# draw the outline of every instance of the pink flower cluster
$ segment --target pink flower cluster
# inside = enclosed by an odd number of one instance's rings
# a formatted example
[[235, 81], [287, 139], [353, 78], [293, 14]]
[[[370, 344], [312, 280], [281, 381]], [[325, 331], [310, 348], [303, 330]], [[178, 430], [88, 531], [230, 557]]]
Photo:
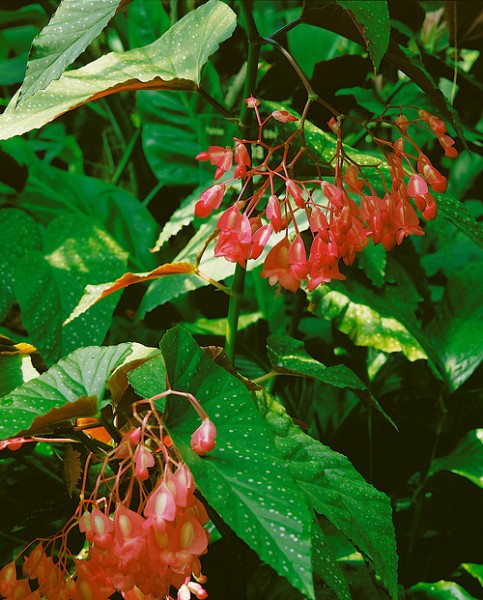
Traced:
[[[345, 151], [342, 139], [342, 120], [331, 119], [329, 126], [337, 137], [337, 150], [330, 164], [334, 171], [333, 182], [322, 178], [300, 180], [295, 177], [294, 169], [301, 156], [311, 154], [302, 142], [295, 151], [290, 147], [299, 135], [303, 139], [303, 126], [298, 127], [282, 144], [270, 145], [264, 140], [263, 128], [271, 118], [283, 123], [298, 120], [286, 111], [275, 111], [262, 121], [259, 111], [260, 102], [252, 96], [244, 102], [255, 111], [258, 123], [257, 140], [235, 139], [234, 148], [213, 146], [195, 158], [217, 167], [214, 180], [219, 180], [235, 166], [233, 175], [203, 191], [195, 207], [195, 215], [204, 218], [220, 208], [229, 184], [238, 179], [242, 181], [242, 189], [234, 203], [221, 214], [216, 227], [220, 230], [214, 254], [245, 267], [247, 260], [259, 258], [272, 235], [284, 231], [286, 235], [273, 246], [266, 256], [261, 274], [273, 285], [277, 283], [294, 293], [304, 281], [310, 291], [334, 279], [346, 279], [339, 269], [340, 262], [350, 266], [371, 240], [389, 251], [410, 235], [424, 235], [416, 209], [428, 220], [435, 218], [437, 210], [435, 200], [430, 191], [445, 192], [447, 180], [436, 168], [408, 134], [408, 128], [414, 124], [435, 133], [448, 158], [456, 158], [458, 154], [443, 122], [426, 111], [420, 111], [417, 119], [411, 121], [402, 113], [390, 124], [397, 130], [399, 138], [393, 143], [373, 136], [375, 143], [384, 150], [389, 172], [389, 183], [381, 165], [364, 166], [357, 163]], [[309, 224], [310, 236], [302, 237], [296, 217], [302, 213]], [[384, 194], [378, 194], [368, 174], [370, 170], [379, 174]], [[253, 166], [249, 148], [260, 148], [264, 158]], [[294, 235], [289, 238], [289, 226], [293, 227]], [[254, 190], [247, 194], [249, 184]], [[314, 165], [320, 174], [316, 159]]]
[[[169, 391], [151, 399], [138, 402], [133, 406], [133, 415], [139, 426], [128, 429], [117, 446], [105, 456], [93, 491], [88, 499], [82, 500], [74, 517], [59, 534], [45, 544], [39, 543], [25, 560], [22, 569], [25, 578], [17, 579], [15, 561], [0, 569], [0, 595], [9, 600], [39, 600], [44, 597], [59, 600], [106, 600], [117, 591], [127, 600], [172, 600], [172, 589], [177, 589], [177, 600], [205, 599], [208, 595], [202, 584], [206, 579], [201, 572], [200, 556], [207, 552], [209, 536], [204, 526], [209, 520], [204, 506], [196, 496], [193, 476], [174, 446], [155, 407], [155, 400], [168, 394], [176, 394], [188, 398], [203, 420], [192, 436], [191, 447], [201, 457], [215, 448], [216, 428], [192, 394]], [[76, 527], [86, 536], [87, 548], [85, 556], [71, 556], [67, 546], [68, 533]], [[36, 590], [32, 591], [28, 580], [36, 580]], [[60, 548], [54, 549], [60, 539]]]

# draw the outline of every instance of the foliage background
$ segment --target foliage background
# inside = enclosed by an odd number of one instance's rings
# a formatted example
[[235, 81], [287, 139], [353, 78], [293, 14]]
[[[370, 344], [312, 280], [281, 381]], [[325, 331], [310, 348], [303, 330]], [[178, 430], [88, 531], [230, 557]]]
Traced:
[[[434, 140], [422, 133], [419, 142], [449, 179], [448, 197], [437, 220], [426, 224], [426, 237], [406, 242], [390, 255], [374, 247], [349, 270], [346, 282], [335, 282], [311, 294], [288, 295], [268, 286], [256, 269], [248, 274], [242, 308], [235, 369], [250, 380], [261, 378], [274, 369], [279, 373], [263, 383], [308, 435], [347, 456], [360, 474], [390, 497], [398, 546], [400, 595], [416, 598], [482, 597], [483, 400], [481, 395], [482, 323], [481, 231], [482, 147], [481, 143], [482, 19], [479, 2], [459, 2], [455, 21], [452, 3], [388, 1], [392, 41], [415, 53], [435, 80], [434, 91], [428, 94], [387, 60], [376, 73], [365, 47], [345, 34], [335, 6], [325, 8], [324, 29], [304, 22], [280, 36], [323, 99], [343, 112], [366, 118], [381, 113], [387, 103], [417, 106], [439, 113], [437, 87], [459, 113], [467, 147], [455, 163], [442, 158]], [[198, 94], [184, 91], [137, 91], [111, 95], [69, 112], [41, 129], [1, 142], [0, 299], [1, 333], [17, 344], [32, 344], [38, 349], [11, 355], [11, 342], [5, 339], [0, 357], [2, 397], [24, 381], [30, 369], [45, 370], [71, 351], [90, 345], [138, 342], [156, 348], [164, 332], [180, 322], [203, 346], [222, 345], [229, 299], [192, 275], [177, 275], [132, 287], [101, 302], [63, 328], [62, 324], [79, 301], [86, 285], [112, 281], [127, 271], [148, 271], [161, 264], [195, 256], [211, 227], [192, 218], [192, 207], [211, 180], [211, 170], [194, 162], [194, 156], [211, 144], [228, 145], [238, 130]], [[2, 450], [0, 503], [5, 519], [1, 529], [0, 562], [5, 564], [25, 542], [56, 530], [74, 509], [62, 479], [59, 451], [54, 446], [12, 459]], [[277, 598], [296, 593], [222, 522], [215, 521], [222, 535], [205, 558], [211, 598]], [[77, 68], [110, 51], [131, 50], [155, 40], [198, 3], [133, 0], [73, 62]], [[2, 2], [0, 76], [4, 106], [23, 80], [30, 45], [56, 8], [57, 2]], [[241, 23], [204, 68], [201, 87], [235, 115], [242, 99], [247, 38]], [[301, 113], [307, 96], [301, 81], [272, 46], [262, 46], [257, 93], [262, 100], [281, 102]], [[322, 528], [332, 543], [354, 598], [388, 597], [386, 591], [348, 540], [322, 517]], [[269, 36], [301, 15], [300, 1], [251, 2], [260, 34]], [[365, 391], [336, 385], [321, 366], [346, 365], [364, 382]], [[231, 284], [232, 266], [220, 259], [207, 261], [203, 268], [215, 279]], [[372, 152], [367, 139], [356, 127], [345, 140], [361, 151]], [[323, 131], [331, 114], [317, 105], [309, 119]], [[333, 597], [322, 583], [316, 588], [320, 597]], [[453, 581], [430, 590], [423, 582]], [[306, 2], [306, 20], [319, 23]]]

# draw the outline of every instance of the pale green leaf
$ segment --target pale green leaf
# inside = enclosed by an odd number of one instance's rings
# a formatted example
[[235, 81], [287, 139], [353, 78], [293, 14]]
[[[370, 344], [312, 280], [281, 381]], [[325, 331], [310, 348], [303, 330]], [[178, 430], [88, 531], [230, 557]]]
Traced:
[[79, 69], [64, 73], [61, 77], [17, 106], [18, 95], [14, 96], [4, 113], [0, 117], [0, 139], [6, 139], [40, 127], [75, 107], [110, 93], [127, 90], [148, 89], [173, 89], [196, 90], [200, 82], [201, 70], [210, 55], [232, 34], [236, 24], [235, 13], [224, 3], [217, 0], [211, 0], [181, 19], [159, 39], [147, 46], [120, 53], [112, 52]]
[[67, 403], [75, 402], [82, 397], [96, 397], [99, 401], [99, 409], [109, 403], [109, 397], [105, 397], [107, 388], [107, 380], [116, 368], [128, 362], [140, 345], [135, 343], [125, 343], [117, 346], [107, 347], [89, 347], [79, 349], [64, 358], [41, 375], [25, 383], [0, 399], [0, 439], [11, 437], [23, 430], [28, 429], [36, 417], [41, 417], [53, 409], [59, 409]]
[[116, 12], [121, 0], [92, 0], [88, 3], [84, 0], [63, 0], [46, 27], [35, 37], [30, 53], [25, 78], [19, 92], [18, 103], [23, 102], [38, 91], [46, 88], [52, 80], [58, 79], [64, 71], [87, 47], [101, 32]]

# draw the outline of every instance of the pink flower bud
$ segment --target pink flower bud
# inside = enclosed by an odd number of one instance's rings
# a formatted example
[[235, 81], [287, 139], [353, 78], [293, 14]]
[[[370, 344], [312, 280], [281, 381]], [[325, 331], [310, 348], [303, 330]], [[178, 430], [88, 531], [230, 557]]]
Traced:
[[205, 418], [202, 423], [194, 433], [191, 438], [191, 446], [195, 453], [201, 456], [203, 456], [214, 449], [216, 437], [216, 430], [215, 426], [209, 418]]
[[259, 106], [260, 105], [260, 101], [252, 96], [251, 94], [250, 97], [244, 100], [248, 107], [254, 109], [254, 108]]
[[135, 477], [140, 481], [144, 481], [149, 478], [149, 474], [148, 469], [154, 466], [155, 462], [154, 458], [151, 452], [150, 452], [145, 446], [141, 445], [136, 448], [134, 455], [135, 469]]

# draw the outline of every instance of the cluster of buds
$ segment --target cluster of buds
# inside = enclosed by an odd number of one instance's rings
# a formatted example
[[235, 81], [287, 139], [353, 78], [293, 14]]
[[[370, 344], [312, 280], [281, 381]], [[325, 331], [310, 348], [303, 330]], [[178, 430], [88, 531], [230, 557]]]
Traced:
[[[410, 235], [424, 235], [416, 210], [427, 220], [435, 218], [437, 210], [435, 200], [430, 191], [445, 192], [447, 184], [446, 178], [436, 169], [407, 132], [413, 124], [435, 133], [448, 158], [456, 158], [458, 154], [443, 122], [426, 111], [419, 111], [418, 118], [411, 121], [401, 112], [392, 125], [398, 133], [398, 139], [393, 142], [373, 137], [375, 143], [383, 150], [389, 169], [377, 165], [360, 165], [345, 152], [342, 140], [342, 119], [330, 119], [329, 127], [337, 137], [337, 149], [330, 165], [335, 173], [331, 181], [321, 178], [317, 160], [313, 160], [318, 178], [301, 180], [294, 177], [295, 166], [303, 155], [312, 154], [303, 144], [303, 123], [282, 143], [271, 145], [264, 140], [263, 127], [272, 119], [284, 123], [298, 119], [284, 110], [274, 111], [262, 121], [259, 110], [260, 102], [251, 96], [245, 103], [255, 111], [258, 124], [258, 138], [254, 140], [234, 138], [235, 147], [212, 146], [195, 158], [217, 167], [214, 180], [222, 180], [203, 192], [195, 207], [195, 215], [204, 218], [220, 207], [229, 185], [238, 179], [242, 182], [241, 191], [233, 204], [221, 214], [217, 226], [220, 231], [214, 251], [215, 255], [245, 267], [247, 260], [259, 258], [272, 235], [282, 232], [286, 235], [267, 252], [261, 276], [294, 292], [306, 281], [309, 291], [334, 279], [346, 279], [339, 269], [340, 262], [350, 265], [371, 240], [389, 251]], [[370, 169], [379, 173], [384, 194], [378, 193], [367, 174]], [[301, 237], [300, 214], [309, 226], [311, 236]], [[302, 137], [297, 149], [291, 152], [291, 145], [298, 136]], [[252, 164], [252, 155], [263, 155], [257, 165]], [[224, 176], [233, 170], [233, 174], [222, 181]], [[293, 235], [289, 236], [289, 227], [293, 228]], [[389, 170], [389, 183], [385, 174]]]
[[[14, 561], [0, 569], [0, 595], [9, 600], [39, 600], [43, 598], [62, 600], [106, 600], [117, 591], [127, 600], [172, 600], [173, 589], [177, 590], [177, 600], [189, 600], [193, 596], [199, 600], [207, 598], [199, 557], [207, 552], [209, 535], [204, 527], [209, 519], [203, 504], [195, 495], [195, 484], [190, 470], [182, 460], [165, 429], [155, 405], [157, 399], [168, 394], [175, 394], [187, 397], [202, 419], [202, 424], [191, 437], [191, 448], [202, 457], [215, 447], [216, 428], [192, 394], [169, 391], [153, 398], [137, 402], [133, 407], [134, 427], [130, 426], [116, 447], [105, 455], [92, 493], [85, 499], [85, 475], [80, 504], [74, 516], [59, 534], [38, 544], [26, 558], [22, 566], [23, 578], [18, 578]], [[67, 543], [68, 534], [77, 527], [86, 538], [86, 548], [77, 556], [71, 556]], [[30, 580], [35, 580], [33, 592], [30, 585]]]

